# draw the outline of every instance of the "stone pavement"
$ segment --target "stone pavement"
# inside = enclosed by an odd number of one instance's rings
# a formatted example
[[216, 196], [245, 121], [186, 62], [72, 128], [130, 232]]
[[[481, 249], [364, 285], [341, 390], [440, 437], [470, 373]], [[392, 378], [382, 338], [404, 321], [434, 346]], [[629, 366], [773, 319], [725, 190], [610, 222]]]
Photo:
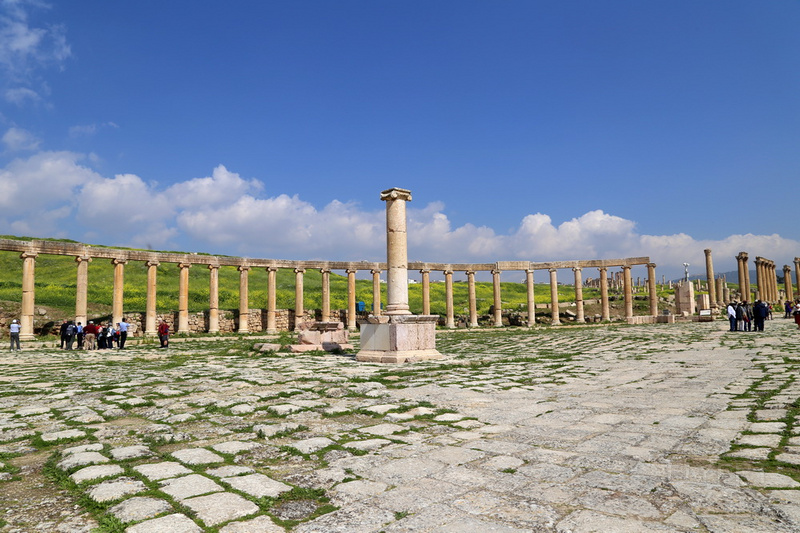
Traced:
[[787, 320], [768, 321], [766, 333], [728, 333], [726, 323], [440, 332], [437, 346], [445, 360], [394, 366], [358, 363], [350, 356], [308, 354], [277, 357], [253, 352], [251, 339], [176, 343], [167, 351], [145, 345], [121, 352], [26, 351], [0, 356], [0, 532], [57, 531], [197, 532], [524, 532], [800, 532], [800, 384], [795, 381], [800, 358], [800, 332]]

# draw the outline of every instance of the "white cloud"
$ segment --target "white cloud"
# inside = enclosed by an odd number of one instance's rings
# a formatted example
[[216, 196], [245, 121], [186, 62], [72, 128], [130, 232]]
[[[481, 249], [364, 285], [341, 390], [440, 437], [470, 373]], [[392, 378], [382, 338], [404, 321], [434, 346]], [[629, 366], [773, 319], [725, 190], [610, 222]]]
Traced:
[[251, 193], [256, 193], [263, 189], [263, 184], [256, 179], [246, 180], [241, 178], [239, 174], [228, 171], [223, 165], [219, 165], [213, 171], [210, 177], [197, 178], [175, 184], [165, 192], [174, 206], [191, 209], [203, 207], [228, 205]]
[[5, 98], [7, 102], [22, 106], [26, 101], [37, 102], [41, 100], [41, 96], [36, 92], [29, 88], [25, 87], [8, 88], [5, 92]]
[[96, 134], [99, 129], [111, 127], [116, 129], [120, 126], [112, 122], [106, 122], [99, 124], [95, 123], [83, 125], [77, 125], [69, 128], [68, 135], [73, 138], [84, 136], [92, 136]]
[[2, 137], [2, 142], [6, 145], [7, 151], [11, 152], [24, 151], [22, 150], [29, 151], [37, 150], [41, 144], [41, 140], [37, 138], [31, 133], [21, 128], [10, 127]]

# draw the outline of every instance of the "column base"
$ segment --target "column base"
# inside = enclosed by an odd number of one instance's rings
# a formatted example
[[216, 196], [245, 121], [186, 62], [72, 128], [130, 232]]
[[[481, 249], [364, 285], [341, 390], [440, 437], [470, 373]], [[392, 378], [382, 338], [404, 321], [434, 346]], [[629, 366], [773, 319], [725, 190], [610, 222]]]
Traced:
[[435, 330], [438, 319], [438, 315], [394, 315], [390, 316], [370, 316], [367, 323], [362, 325], [361, 334], [361, 349], [356, 356], [356, 361], [367, 362], [394, 363], [414, 362], [424, 360], [439, 359], [443, 357], [435, 348]]

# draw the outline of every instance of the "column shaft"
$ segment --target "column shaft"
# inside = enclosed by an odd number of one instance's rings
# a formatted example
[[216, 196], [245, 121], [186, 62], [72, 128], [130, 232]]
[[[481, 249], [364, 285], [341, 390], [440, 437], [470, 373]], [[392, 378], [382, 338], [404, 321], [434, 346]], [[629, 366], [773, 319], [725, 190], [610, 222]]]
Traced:
[[373, 278], [373, 307], [372, 314], [375, 316], [379, 316], [382, 314], [381, 305], [381, 288], [380, 277], [381, 271], [377, 269], [371, 270]]
[[501, 271], [497, 270], [492, 270], [493, 282], [493, 300], [494, 322], [494, 327], [503, 327], [502, 316], [502, 305], [501, 294], [500, 275]]
[[[654, 317], [658, 315], [658, 298], [655, 269], [657, 264], [653, 263], [650, 263], [647, 265], [648, 273], [649, 305], [650, 309], [650, 315]], [[714, 282], [712, 278], [711, 282], [712, 286]]]
[[293, 329], [297, 330], [299, 325], [305, 321], [304, 298], [304, 278], [305, 268], [295, 268], [295, 328]]
[[145, 322], [145, 336], [157, 336], [156, 314], [157, 304], [157, 269], [160, 263], [156, 261], [148, 261], [145, 263], [147, 270], [147, 284], [146, 299]]
[[559, 314], [559, 302], [557, 278], [557, 269], [549, 269], [550, 279], [551, 305], [551, 325], [561, 325]]
[[632, 322], [633, 316], [633, 302], [632, 295], [631, 272], [631, 266], [623, 266], [623, 284], [625, 308], [625, 313], [626, 319], [629, 323]]
[[422, 278], [422, 315], [431, 315], [430, 306], [430, 270], [421, 270]]
[[712, 255], [712, 249], [706, 249], [704, 250], [706, 261], [706, 270], [710, 305], [712, 309], [717, 307], [717, 300], [716, 289], [714, 281], [714, 275]]
[[469, 310], [469, 328], [478, 328], [477, 308], [477, 304], [475, 280], [475, 271], [466, 271], [468, 279], [468, 288]]
[[74, 258], [77, 264], [76, 297], [76, 301], [75, 322], [83, 325], [87, 325], [87, 303], [88, 281], [88, 266], [91, 261], [91, 257], [79, 257]]
[[527, 308], [528, 312], [527, 326], [531, 327], [536, 323], [535, 310], [534, 278], [534, 269], [526, 269]]
[[276, 293], [277, 289], [276, 285], [277, 267], [267, 267], [268, 279], [268, 286], [267, 333], [273, 334], [277, 332], [277, 324]]
[[112, 322], [114, 326], [121, 321], [123, 316], [124, 281], [124, 267], [128, 260], [114, 259], [111, 261], [114, 266], [114, 283], [113, 290], [112, 313]]
[[609, 321], [610, 319], [609, 297], [608, 292], [608, 286], [607, 267], [599, 267], [601, 299], [601, 321]]
[[330, 269], [322, 269], [320, 270], [322, 277], [322, 302], [321, 319], [324, 323], [330, 321]]
[[577, 309], [576, 312], [576, 322], [581, 323], [585, 323], [583, 294], [582, 289], [582, 276], [580, 267], [573, 267], [575, 288], [575, 300]]
[[249, 276], [249, 266], [242, 265], [237, 268], [240, 273], [239, 282], [239, 324], [238, 333], [249, 333], [249, 288], [248, 284]]
[[411, 200], [411, 195], [409, 191], [398, 189], [393, 189], [382, 192], [381, 199], [386, 201], [387, 255], [387, 300], [386, 315], [405, 315], [410, 314], [408, 302], [407, 244], [406, 202]]
[[453, 273], [450, 269], [443, 272], [445, 277], [446, 317], [446, 327], [451, 329], [455, 328], [454, 315], [453, 292], [453, 284], [452, 277]]
[[356, 331], [356, 277], [355, 279], [356, 271], [351, 269], [346, 270], [347, 276], [348, 303], [347, 318], [347, 324], [348, 330], [352, 332]]
[[208, 265], [210, 275], [209, 280], [209, 322], [208, 333], [219, 333], [219, 265]]
[[20, 321], [20, 340], [30, 340], [34, 339], [34, 316], [35, 294], [35, 260], [38, 255], [34, 253], [24, 252], [19, 257], [23, 259], [22, 280], [22, 301]]
[[189, 294], [189, 269], [191, 268], [191, 264], [185, 263], [178, 263], [179, 273], [179, 301], [178, 324], [177, 334], [187, 334], [190, 332], [189, 327], [189, 312], [188, 308]]
[[784, 284], [786, 295], [786, 299], [790, 301], [794, 301], [794, 294], [792, 282], [791, 272], [791, 268], [788, 264], [783, 266], [784, 280]]

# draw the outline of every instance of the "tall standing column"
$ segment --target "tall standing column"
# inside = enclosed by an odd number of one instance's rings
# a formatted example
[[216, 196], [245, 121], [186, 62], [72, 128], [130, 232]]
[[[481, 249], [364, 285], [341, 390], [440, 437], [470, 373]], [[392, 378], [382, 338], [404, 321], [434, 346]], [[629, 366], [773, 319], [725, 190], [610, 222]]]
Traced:
[[766, 284], [764, 265], [763, 259], [757, 255], [754, 262], [755, 263], [756, 275], [757, 297], [765, 301], [768, 301], [768, 297], [765, 290]]
[[219, 265], [208, 265], [210, 275], [209, 278], [209, 322], [208, 333], [219, 333]]
[[740, 300], [748, 300], [749, 298], [748, 291], [749, 293], [748, 280], [749, 274], [747, 274], [747, 260], [748, 254], [745, 252], [740, 252], [736, 257], [737, 261], [738, 279], [739, 286]]
[[502, 316], [502, 305], [501, 292], [500, 277], [501, 271], [496, 269], [491, 271], [493, 278], [493, 301], [494, 323], [494, 327], [503, 327]]
[[610, 319], [609, 297], [608, 292], [608, 286], [607, 267], [600, 267], [599, 269], [601, 300], [601, 321], [609, 321]]
[[321, 321], [326, 322], [330, 321], [330, 276], [331, 270], [327, 268], [320, 269], [322, 281], [322, 300]]
[[387, 303], [386, 315], [406, 315], [411, 314], [408, 303], [407, 245], [406, 203], [412, 199], [410, 191], [403, 189], [395, 188], [381, 192], [381, 200], [387, 202], [386, 210], [387, 232]]
[[791, 267], [788, 265], [784, 265], [783, 268], [784, 280], [784, 284], [786, 295], [786, 299], [790, 301], [794, 301], [793, 287], [792, 282], [791, 271]]
[[724, 307], [727, 302], [724, 293], [724, 281], [722, 277], [715, 279], [716, 285], [716, 293], [718, 297], [718, 304]]
[[453, 270], [444, 270], [445, 282], [446, 313], [446, 328], [455, 329], [453, 294], [453, 282], [452, 280]]
[[22, 304], [20, 322], [20, 340], [34, 340], [34, 316], [35, 294], [35, 260], [38, 254], [30, 252], [23, 252], [19, 257], [23, 259], [22, 278]]
[[527, 307], [528, 313], [527, 326], [531, 327], [536, 323], [535, 310], [534, 279], [534, 269], [526, 269], [526, 278], [527, 300]]
[[557, 279], [557, 269], [553, 268], [549, 269], [550, 281], [551, 303], [551, 325], [560, 325], [559, 308], [558, 286]]
[[793, 261], [795, 268], [795, 282], [798, 293], [798, 296], [800, 296], [800, 258], [796, 257], [795, 257]]
[[632, 322], [633, 316], [632, 284], [631, 281], [631, 266], [623, 266], [623, 287], [624, 293], [625, 313], [626, 319], [629, 323]]
[[114, 283], [113, 290], [112, 313], [112, 322], [114, 325], [120, 322], [123, 317], [124, 280], [124, 267], [128, 260], [118, 259], [113, 259], [112, 262], [114, 266]]
[[92, 259], [87, 256], [79, 256], [75, 258], [77, 265], [76, 300], [75, 322], [83, 325], [87, 325], [87, 303], [88, 281], [88, 266]]
[[[656, 264], [654, 263], [647, 263], [648, 277], [649, 301], [650, 315], [654, 317], [658, 315], [658, 299], [655, 268], [656, 268]], [[712, 285], [714, 280], [712, 278]]]
[[422, 315], [430, 315], [430, 270], [424, 269], [420, 271], [422, 278]]
[[770, 261], [770, 274], [771, 282], [772, 298], [773, 296], [772, 302], [779, 303], [779, 291], [777, 277], [777, 272], [776, 265], [774, 261]]
[[712, 249], [705, 249], [706, 269], [708, 289], [711, 309], [717, 308], [717, 300], [716, 289], [714, 281], [714, 274], [712, 256]]
[[574, 267], [573, 270], [574, 274], [575, 292], [575, 298], [577, 310], [576, 311], [576, 322], [581, 323], [585, 323], [584, 310], [584, 305], [582, 287], [582, 280], [581, 267]]
[[188, 308], [189, 294], [189, 269], [193, 266], [189, 263], [178, 263], [179, 273], [179, 301], [178, 324], [177, 334], [187, 334], [190, 332], [189, 325], [189, 312]]
[[381, 287], [380, 278], [381, 270], [377, 269], [372, 269], [371, 273], [373, 277], [373, 310], [372, 314], [375, 316], [379, 316], [382, 314], [381, 303]]
[[277, 327], [277, 311], [276, 296], [277, 289], [276, 285], [277, 267], [267, 267], [268, 279], [268, 288], [267, 333], [274, 334], [278, 332]]
[[239, 324], [238, 333], [249, 333], [249, 288], [248, 283], [250, 266], [242, 265], [236, 268], [240, 272], [239, 281]]
[[347, 286], [348, 294], [347, 327], [350, 332], [355, 332], [357, 328], [356, 327], [356, 280], [355, 275], [357, 271], [352, 269], [346, 269], [348, 286]]
[[156, 314], [157, 304], [157, 269], [160, 263], [157, 261], [147, 261], [145, 265], [147, 269], [147, 283], [146, 300], [145, 323], [145, 335], [149, 337], [157, 336]]
[[304, 322], [304, 316], [305, 312], [304, 307], [304, 274], [306, 270], [303, 268], [294, 268], [295, 276], [295, 330], [297, 330], [300, 324]]
[[469, 328], [478, 328], [477, 309], [477, 304], [475, 280], [475, 271], [469, 271], [469, 270], [465, 272], [468, 279], [468, 289], [469, 311]]

